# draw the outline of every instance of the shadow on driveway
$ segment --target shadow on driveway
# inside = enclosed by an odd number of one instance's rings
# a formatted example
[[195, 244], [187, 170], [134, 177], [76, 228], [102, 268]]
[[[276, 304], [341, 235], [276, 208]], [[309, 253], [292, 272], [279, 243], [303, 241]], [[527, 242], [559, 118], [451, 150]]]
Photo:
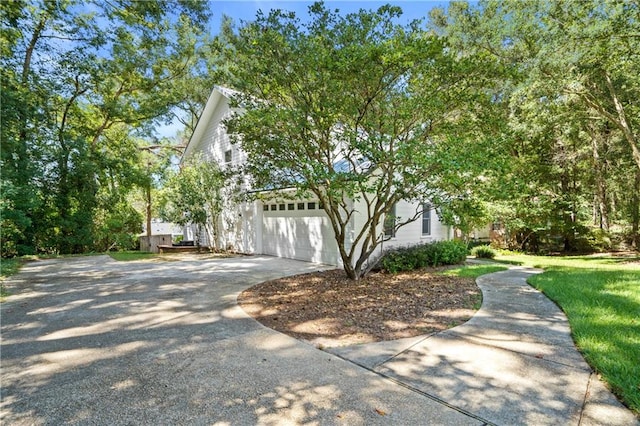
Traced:
[[319, 265], [263, 256], [175, 262], [117, 262], [106, 256], [40, 261], [25, 265], [22, 271], [5, 284], [12, 294], [1, 306], [2, 329], [1, 360], [2, 395], [0, 420], [2, 424], [276, 424], [289, 423], [354, 424], [482, 424], [482, 419], [437, 403], [362, 368], [266, 328], [247, 316], [236, 304], [236, 296], [247, 287], [269, 279], [321, 269]]

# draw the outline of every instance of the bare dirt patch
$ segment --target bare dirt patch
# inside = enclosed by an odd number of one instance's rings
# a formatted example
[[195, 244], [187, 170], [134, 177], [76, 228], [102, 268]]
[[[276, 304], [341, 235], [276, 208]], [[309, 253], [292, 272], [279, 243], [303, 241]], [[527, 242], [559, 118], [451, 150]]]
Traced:
[[240, 306], [250, 315], [265, 326], [313, 344], [329, 347], [398, 339], [436, 332], [458, 325], [468, 320], [481, 305], [481, 293], [473, 278], [465, 278], [442, 275], [443, 267], [397, 274], [373, 273], [358, 282], [349, 281], [341, 269], [300, 275], [264, 282], [246, 290], [238, 298]]

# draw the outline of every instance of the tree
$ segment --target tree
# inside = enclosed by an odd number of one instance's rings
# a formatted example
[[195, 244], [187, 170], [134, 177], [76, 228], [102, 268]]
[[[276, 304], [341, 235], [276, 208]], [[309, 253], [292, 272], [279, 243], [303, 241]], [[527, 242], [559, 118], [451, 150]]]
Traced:
[[560, 235], [565, 250], [577, 250], [580, 240], [588, 237], [588, 223], [609, 231], [615, 224], [631, 225], [631, 240], [639, 240], [637, 198], [623, 196], [629, 193], [637, 193], [638, 154], [639, 150], [637, 130], [640, 114], [637, 101], [640, 89], [636, 76], [640, 66], [637, 43], [640, 32], [640, 10], [636, 3], [612, 0], [603, 2], [483, 1], [476, 8], [464, 3], [453, 3], [447, 11], [435, 10], [431, 15], [431, 25], [448, 40], [459, 55], [482, 53], [503, 66], [505, 86], [504, 98], [512, 167], [495, 191], [500, 201], [511, 206], [510, 212], [503, 210], [523, 244]]
[[181, 226], [196, 225], [196, 243], [199, 249], [202, 239], [200, 233], [203, 229], [207, 234], [207, 239], [214, 249], [220, 250], [219, 242], [221, 233], [221, 214], [224, 208], [224, 200], [229, 198], [223, 197], [223, 191], [228, 186], [230, 175], [228, 171], [221, 170], [216, 163], [204, 160], [198, 155], [183, 164], [179, 172], [170, 177], [165, 185], [163, 197], [164, 211], [163, 217]]
[[145, 2], [123, 0], [86, 2], [70, 0], [57, 1], [44, 0], [32, 2], [1, 2], [3, 29], [2, 58], [2, 189], [9, 196], [2, 205], [3, 255], [40, 251], [79, 252], [100, 247], [105, 224], [116, 223], [104, 218], [117, 216], [129, 210], [126, 194], [140, 182], [139, 153], [137, 144], [152, 133], [154, 125], [170, 117], [174, 109], [186, 96], [177, 90], [202, 70], [199, 66], [203, 29], [208, 17], [205, 3], [190, 0]]
[[[304, 25], [291, 13], [272, 11], [269, 15], [259, 14], [255, 22], [245, 24], [227, 48], [227, 61], [233, 58], [232, 81], [241, 94], [234, 100], [244, 111], [225, 123], [235, 140], [248, 154], [248, 171], [256, 188], [295, 188], [298, 194], [312, 194], [319, 199], [333, 229], [346, 274], [356, 281], [374, 264], [369, 259], [384, 238], [383, 223], [399, 200], [431, 201], [442, 205], [455, 196], [450, 191], [465, 185], [471, 185], [490, 163], [490, 140], [476, 137], [479, 106], [490, 95], [476, 91], [467, 83], [474, 78], [471, 58], [458, 58], [450, 54], [443, 39], [420, 29], [418, 21], [404, 27], [393, 23], [402, 10], [390, 6], [343, 16], [317, 3], [309, 8], [311, 19]], [[421, 216], [419, 209], [413, 217], [401, 218], [395, 222], [396, 229]], [[365, 215], [364, 221], [351, 230], [357, 210]]]

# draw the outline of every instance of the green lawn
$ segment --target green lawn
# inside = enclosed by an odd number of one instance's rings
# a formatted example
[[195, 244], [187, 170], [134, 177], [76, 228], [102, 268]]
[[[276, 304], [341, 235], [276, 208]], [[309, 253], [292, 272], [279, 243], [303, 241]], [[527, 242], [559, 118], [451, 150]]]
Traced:
[[446, 270], [443, 274], [448, 275], [462, 277], [467, 277], [476, 278], [483, 275], [504, 270], [509, 269], [503, 266], [497, 265], [467, 265]]
[[529, 279], [531, 285], [542, 291], [562, 308], [569, 320], [574, 340], [587, 361], [603, 378], [609, 385], [614, 393], [637, 414], [640, 414], [640, 264], [638, 258], [632, 259], [607, 256], [564, 256], [552, 257], [519, 255], [499, 255], [496, 260], [542, 268], [546, 271]]
[[108, 252], [109, 256], [118, 261], [131, 261], [149, 259], [157, 257], [158, 255], [150, 252], [134, 251], [123, 251], [119, 252]]
[[0, 259], [0, 300], [6, 297], [9, 295], [4, 287], [3, 282], [6, 278], [18, 272], [21, 265], [21, 260], [18, 258], [3, 259]]

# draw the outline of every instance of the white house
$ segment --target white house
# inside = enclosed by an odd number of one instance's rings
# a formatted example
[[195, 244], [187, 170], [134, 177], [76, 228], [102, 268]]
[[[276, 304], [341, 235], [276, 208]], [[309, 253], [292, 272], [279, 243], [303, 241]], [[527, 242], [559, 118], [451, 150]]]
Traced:
[[[233, 206], [223, 213], [218, 245], [243, 253], [270, 255], [340, 266], [341, 260], [330, 222], [316, 199], [292, 199], [291, 192], [281, 191], [266, 194], [258, 200], [244, 202]], [[234, 91], [216, 86], [210, 96], [184, 153], [183, 160], [199, 154], [208, 160], [217, 162], [223, 167], [241, 164], [246, 160], [246, 155], [237, 144], [233, 146], [221, 121], [233, 112], [228, 102]], [[441, 223], [434, 209], [426, 208], [421, 218], [400, 228], [382, 244], [379, 250], [384, 250], [394, 246], [403, 246], [452, 238], [453, 234], [449, 227]], [[415, 203], [399, 202], [395, 207], [395, 216], [399, 218], [413, 217], [423, 206]], [[365, 221], [364, 217], [356, 215], [352, 218], [352, 229], [359, 229], [358, 224]], [[186, 228], [184, 238], [193, 239], [193, 229]], [[357, 211], [366, 211], [355, 204], [353, 208]], [[346, 240], [347, 250], [351, 242]], [[243, 191], [251, 191], [246, 186]]]

